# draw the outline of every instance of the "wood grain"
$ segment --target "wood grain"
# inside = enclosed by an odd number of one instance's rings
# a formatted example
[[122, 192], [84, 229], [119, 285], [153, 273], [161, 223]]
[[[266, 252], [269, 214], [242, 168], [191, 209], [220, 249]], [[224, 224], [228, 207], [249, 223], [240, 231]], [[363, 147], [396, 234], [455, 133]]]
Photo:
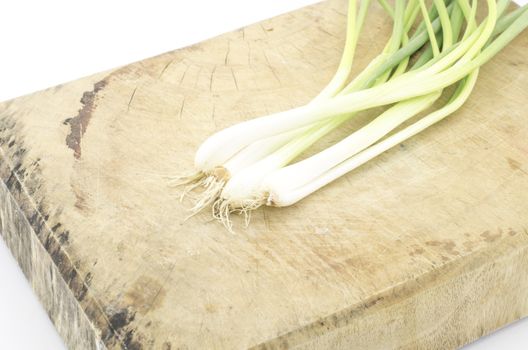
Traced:
[[[291, 207], [282, 209], [264, 208], [254, 213], [250, 227], [243, 229], [243, 218], [235, 218], [236, 234], [230, 234], [206, 212], [186, 221], [188, 203], [179, 203], [177, 190], [168, 187], [165, 176], [189, 170], [195, 149], [208, 135], [235, 122], [304, 104], [321, 89], [335, 71], [343, 44], [346, 1], [330, 0], [229, 33], [196, 45], [0, 104], [0, 175], [5, 185], [0, 188], [2, 234], [65, 340], [71, 349], [172, 349], [219, 348], [444, 349], [454, 349], [528, 314], [528, 150], [526, 114], [528, 69], [528, 36], [526, 32], [483, 68], [474, 95], [458, 113]], [[358, 50], [357, 70], [366, 64], [383, 46], [392, 25], [375, 5]], [[366, 114], [340, 132], [347, 133], [367, 118]], [[339, 137], [339, 133], [320, 143], [319, 148]]]

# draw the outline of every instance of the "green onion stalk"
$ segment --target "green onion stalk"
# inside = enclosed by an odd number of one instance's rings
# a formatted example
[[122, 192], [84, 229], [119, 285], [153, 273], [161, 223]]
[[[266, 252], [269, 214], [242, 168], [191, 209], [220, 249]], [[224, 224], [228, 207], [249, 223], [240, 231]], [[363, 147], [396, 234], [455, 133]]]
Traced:
[[[184, 186], [183, 195], [198, 192], [190, 214], [195, 214], [210, 206], [215, 217], [232, 231], [231, 213], [240, 212], [249, 217], [249, 213], [262, 205], [287, 206], [295, 203], [389, 149], [413, 136], [457, 111], [469, 98], [478, 78], [480, 67], [496, 55], [528, 26], [528, 5], [508, 12], [509, 0], [486, 0], [486, 16], [481, 21], [477, 20], [477, 0], [434, 0], [428, 9], [424, 0], [394, 0], [394, 7], [384, 0], [379, 0], [379, 4], [392, 20], [393, 30], [385, 48], [355, 78], [351, 76], [356, 49], [372, 0], [349, 0], [348, 5], [346, 36], [343, 53], [335, 74], [329, 82], [311, 102], [303, 106], [236, 124], [212, 135], [202, 143], [195, 156], [195, 172], [188, 176], [177, 177], [173, 183]], [[296, 160], [316, 142], [362, 112], [376, 107], [383, 107], [383, 111], [366, 124], [325, 149], [303, 160]], [[452, 84], [457, 86], [445, 104], [438, 106], [437, 101]], [[409, 125], [397, 130], [400, 126], [410, 121]]]

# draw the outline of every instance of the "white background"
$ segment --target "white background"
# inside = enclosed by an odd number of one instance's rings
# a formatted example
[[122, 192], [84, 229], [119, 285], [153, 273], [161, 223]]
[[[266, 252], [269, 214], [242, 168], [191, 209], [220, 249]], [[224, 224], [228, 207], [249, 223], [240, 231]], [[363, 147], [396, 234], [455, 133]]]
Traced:
[[[12, 98], [97, 72], [139, 60], [197, 42], [260, 20], [316, 2], [316, 0], [197, 0], [162, 1], [158, 0], [116, 1], [93, 0], [89, 1], [25, 0], [10, 1], [4, 0], [0, 4], [0, 101]], [[60, 339], [8, 250], [0, 238], [0, 349], [12, 350], [41, 349], [65, 349]], [[466, 350], [528, 350], [528, 320], [524, 320], [468, 346]], [[519, 0], [527, 4], [528, 0]]]

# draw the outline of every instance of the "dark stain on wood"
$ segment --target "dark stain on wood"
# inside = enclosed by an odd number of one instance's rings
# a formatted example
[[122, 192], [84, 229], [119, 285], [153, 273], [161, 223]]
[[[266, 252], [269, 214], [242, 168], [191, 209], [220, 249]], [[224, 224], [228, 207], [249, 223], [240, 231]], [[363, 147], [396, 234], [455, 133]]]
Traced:
[[79, 211], [88, 212], [90, 211], [90, 207], [87, 199], [88, 195], [78, 186], [75, 186], [73, 183], [71, 186], [73, 194], [75, 195], [75, 200], [76, 198], [74, 205], [75, 208], [79, 209]]
[[135, 313], [130, 312], [128, 308], [124, 308], [126, 309], [121, 309], [119, 310], [109, 317], [109, 321], [112, 328], [116, 332], [127, 326], [127, 325], [135, 319]]
[[429, 241], [425, 242], [426, 245], [435, 247], [439, 247], [443, 249], [444, 251], [450, 255], [459, 255], [459, 252], [454, 248], [456, 248], [456, 244], [451, 240], [443, 240], [441, 241]]
[[107, 316], [109, 321], [109, 328], [105, 330], [104, 335], [105, 344], [110, 348], [113, 348], [113, 346], [118, 345], [123, 349], [128, 350], [141, 350], [145, 347], [142, 345], [148, 343], [143, 335], [137, 333], [137, 328], [131, 325], [136, 317], [136, 312], [129, 307], [118, 309], [115, 311], [108, 312]]
[[78, 159], [81, 157], [81, 140], [87, 128], [94, 109], [97, 95], [107, 84], [107, 80], [104, 79], [94, 84], [93, 90], [84, 92], [84, 93], [80, 101], [82, 106], [77, 115], [64, 121], [64, 125], [70, 125], [70, 132], [66, 138], [66, 143], [68, 147], [74, 151], [74, 157]]
[[70, 234], [68, 230], [67, 230], [58, 234], [59, 241], [63, 246], [69, 244], [69, 234]]
[[510, 168], [515, 171], [520, 169], [521, 167], [521, 163], [514, 159], [507, 157], [507, 161]]
[[493, 234], [489, 231], [485, 231], [480, 235], [486, 242], [490, 243], [494, 242], [500, 238], [501, 237], [501, 233]]
[[86, 202], [84, 196], [83, 196], [77, 192], [75, 192], [76, 200], [74, 204], [74, 205], [77, 209], [82, 210], [86, 209]]
[[143, 349], [143, 346], [138, 341], [134, 340], [134, 330], [129, 330], [126, 334], [123, 341], [123, 348], [126, 350], [139, 350]]
[[152, 310], [158, 308], [163, 302], [165, 298], [166, 292], [160, 282], [148, 276], [140, 276], [127, 291], [124, 297], [126, 305], [131, 305], [138, 313], [145, 314]]
[[374, 306], [384, 300], [384, 297], [382, 296], [377, 296], [374, 298], [370, 298], [364, 302], [363, 307], [366, 309], [368, 309]]

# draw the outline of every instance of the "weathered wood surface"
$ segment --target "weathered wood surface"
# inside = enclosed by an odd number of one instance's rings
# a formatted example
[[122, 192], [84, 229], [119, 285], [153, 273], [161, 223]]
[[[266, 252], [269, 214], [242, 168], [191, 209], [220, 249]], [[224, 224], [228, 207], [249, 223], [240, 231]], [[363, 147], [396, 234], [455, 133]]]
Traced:
[[[528, 67], [528, 34], [524, 34], [483, 69], [474, 96], [460, 112], [290, 208], [257, 210], [246, 230], [236, 218], [237, 234], [230, 234], [205, 213], [184, 222], [187, 204], [177, 201], [177, 191], [168, 187], [163, 175], [179, 173], [191, 167], [194, 150], [207, 135], [234, 122], [303, 104], [313, 97], [335, 71], [343, 42], [345, 0], [330, 0], [187, 48], [0, 104], [1, 200], [1, 232], [70, 348], [146, 349], [227, 348], [440, 349], [455, 348], [528, 314], [528, 125], [526, 118]], [[358, 69], [380, 50], [391, 24], [375, 7], [359, 48]]]

